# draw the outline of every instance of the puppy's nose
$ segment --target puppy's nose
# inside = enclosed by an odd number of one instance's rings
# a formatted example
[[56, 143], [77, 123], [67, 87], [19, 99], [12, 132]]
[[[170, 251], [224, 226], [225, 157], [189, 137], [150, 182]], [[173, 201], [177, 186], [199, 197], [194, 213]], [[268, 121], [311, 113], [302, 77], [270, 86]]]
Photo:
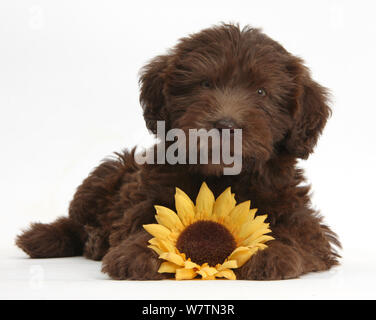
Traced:
[[232, 119], [228, 118], [224, 118], [224, 119], [219, 120], [215, 122], [214, 127], [217, 129], [221, 129], [219, 130], [226, 129], [230, 129], [230, 132], [233, 133], [237, 125], [236, 124]]

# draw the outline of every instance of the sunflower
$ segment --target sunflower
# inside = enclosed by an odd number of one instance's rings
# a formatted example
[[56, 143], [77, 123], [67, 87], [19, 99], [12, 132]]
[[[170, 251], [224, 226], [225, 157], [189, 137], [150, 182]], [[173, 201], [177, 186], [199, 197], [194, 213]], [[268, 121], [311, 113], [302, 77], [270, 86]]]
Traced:
[[257, 209], [251, 209], [249, 200], [236, 205], [235, 196], [228, 187], [216, 200], [212, 192], [204, 181], [201, 186], [195, 205], [185, 192], [176, 187], [175, 199], [176, 213], [168, 208], [161, 206], [154, 206], [157, 213], [155, 217], [158, 224], [148, 224], [143, 226], [145, 230], [153, 236], [148, 247], [155, 251], [164, 262], [160, 266], [158, 273], [175, 273], [176, 280], [192, 279], [199, 275], [203, 279], [225, 278], [235, 280], [236, 276], [232, 269], [239, 268], [259, 250], [267, 248], [265, 242], [275, 239], [271, 236], [266, 234], [271, 232], [269, 224], [264, 222], [268, 215], [255, 216]]

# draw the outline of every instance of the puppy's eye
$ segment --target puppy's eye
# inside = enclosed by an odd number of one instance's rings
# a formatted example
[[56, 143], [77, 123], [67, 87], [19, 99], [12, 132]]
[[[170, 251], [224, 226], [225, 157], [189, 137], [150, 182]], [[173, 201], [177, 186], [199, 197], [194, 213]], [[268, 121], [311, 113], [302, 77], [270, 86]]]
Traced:
[[208, 80], [203, 80], [201, 83], [201, 87], [208, 89], [212, 88], [212, 85], [210, 81]]
[[261, 96], [266, 96], [266, 92], [263, 88], [259, 88], [257, 91], [257, 93]]

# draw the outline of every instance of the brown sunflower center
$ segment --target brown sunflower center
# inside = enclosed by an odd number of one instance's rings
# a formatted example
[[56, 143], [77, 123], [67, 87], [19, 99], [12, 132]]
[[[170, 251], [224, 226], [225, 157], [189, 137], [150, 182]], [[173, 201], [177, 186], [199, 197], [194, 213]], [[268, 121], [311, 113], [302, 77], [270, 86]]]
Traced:
[[191, 261], [200, 264], [207, 263], [211, 266], [223, 263], [236, 247], [236, 243], [234, 238], [227, 228], [220, 224], [212, 221], [198, 221], [187, 227], [180, 235], [177, 241], [176, 246], [181, 253], [185, 253], [186, 257], [191, 259]]

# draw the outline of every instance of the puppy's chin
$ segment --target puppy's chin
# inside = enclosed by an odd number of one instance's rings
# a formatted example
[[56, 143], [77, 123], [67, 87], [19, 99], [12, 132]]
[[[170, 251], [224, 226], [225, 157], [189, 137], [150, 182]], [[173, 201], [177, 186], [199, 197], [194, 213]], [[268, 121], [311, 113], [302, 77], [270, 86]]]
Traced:
[[192, 172], [193, 171], [194, 171], [204, 176], [214, 176], [219, 177], [224, 175], [224, 169], [229, 166], [227, 166], [223, 164], [212, 164], [208, 163], [210, 164], [203, 164], [191, 165]]
[[219, 162], [214, 162], [210, 154], [209, 158], [207, 163], [189, 164], [189, 170], [193, 172], [198, 173], [204, 176], [213, 176], [217, 177], [226, 176], [235, 176], [241, 174], [242, 172], [252, 170], [252, 168], [261, 167], [269, 160], [271, 156], [271, 152], [269, 152], [265, 149], [258, 149], [254, 148], [253, 152], [249, 152], [245, 154], [232, 154], [230, 160], [228, 157], [227, 161], [224, 161], [223, 157], [220, 157]]

